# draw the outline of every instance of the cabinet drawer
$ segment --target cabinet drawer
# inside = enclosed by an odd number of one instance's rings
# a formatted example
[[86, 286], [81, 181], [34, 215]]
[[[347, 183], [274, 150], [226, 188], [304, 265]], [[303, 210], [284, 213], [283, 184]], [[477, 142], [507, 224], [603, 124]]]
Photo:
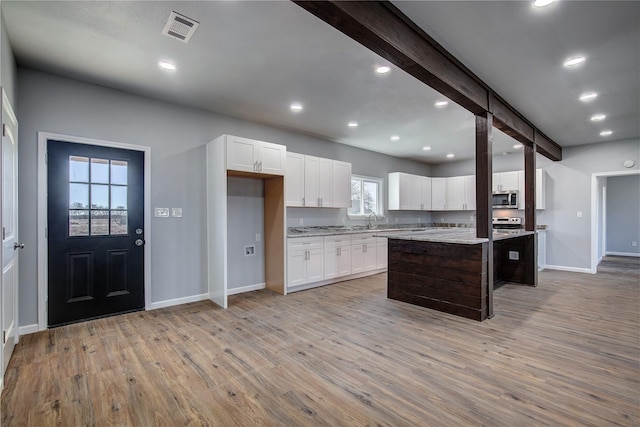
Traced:
[[308, 237], [306, 238], [289, 238], [287, 241], [287, 247], [289, 251], [301, 250], [318, 249], [323, 249], [323, 237]]
[[350, 235], [346, 234], [347, 235], [332, 236], [328, 236], [324, 237], [324, 243], [325, 247], [336, 247], [341, 246], [350, 245], [351, 239]]
[[365, 243], [370, 244], [375, 244], [376, 242], [376, 237], [374, 237], [372, 233], [366, 233], [362, 234], [355, 234], [351, 235], [351, 244], [361, 244]]

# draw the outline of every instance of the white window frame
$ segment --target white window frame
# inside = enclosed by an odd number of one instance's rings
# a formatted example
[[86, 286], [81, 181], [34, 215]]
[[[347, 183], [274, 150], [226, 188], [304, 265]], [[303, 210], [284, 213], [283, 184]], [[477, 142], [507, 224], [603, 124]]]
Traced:
[[[383, 178], [352, 174], [351, 180], [355, 180], [354, 179], [376, 183], [378, 186], [378, 211], [379, 211], [376, 215], [377, 219], [381, 219], [385, 217], [384, 210], [384, 180]], [[370, 215], [364, 214], [350, 214], [348, 209], [347, 214], [350, 219], [368, 219]], [[362, 197], [361, 200], [365, 200]]]

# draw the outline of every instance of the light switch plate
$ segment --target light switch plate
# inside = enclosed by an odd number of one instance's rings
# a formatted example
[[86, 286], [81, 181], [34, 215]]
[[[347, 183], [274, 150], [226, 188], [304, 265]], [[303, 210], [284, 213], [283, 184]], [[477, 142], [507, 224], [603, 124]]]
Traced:
[[155, 210], [155, 217], [169, 217], [169, 208], [162, 208], [156, 207]]
[[182, 208], [172, 208], [171, 211], [171, 215], [172, 217], [181, 218], [182, 216]]

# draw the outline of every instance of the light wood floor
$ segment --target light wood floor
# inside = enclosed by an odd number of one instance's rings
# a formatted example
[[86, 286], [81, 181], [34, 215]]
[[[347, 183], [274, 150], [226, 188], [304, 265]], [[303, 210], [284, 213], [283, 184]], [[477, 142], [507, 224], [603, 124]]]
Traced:
[[551, 271], [540, 272], [538, 288], [508, 284], [495, 291], [495, 318], [480, 323], [386, 299], [386, 274], [292, 294], [284, 297], [264, 290], [231, 297], [231, 308], [223, 310], [204, 302], [76, 324], [23, 337], [10, 363], [2, 393], [1, 426], [56, 426], [104, 425], [337, 426], [351, 425], [420, 426], [569, 426], [640, 425], [640, 271], [626, 268], [625, 272], [586, 274]]

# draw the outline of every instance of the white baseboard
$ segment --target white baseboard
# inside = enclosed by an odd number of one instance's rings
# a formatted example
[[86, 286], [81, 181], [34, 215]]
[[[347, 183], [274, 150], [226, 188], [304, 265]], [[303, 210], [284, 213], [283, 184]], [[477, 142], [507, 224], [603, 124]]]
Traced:
[[39, 324], [31, 324], [33, 325], [29, 325], [21, 326], [19, 328], [19, 335], [21, 336], [39, 332], [38, 325]]
[[563, 271], [582, 273], [584, 273], [593, 274], [593, 273], [590, 268], [582, 268], [563, 266], [551, 265], [547, 264], [544, 269]]
[[621, 256], [636, 257], [640, 257], [640, 253], [636, 253], [620, 252], [612, 252], [608, 251], [607, 250], [606, 255]]
[[153, 310], [172, 306], [201, 301], [209, 299], [209, 294], [205, 294], [195, 295], [192, 296], [173, 299], [156, 302], [152, 302], [149, 307], [145, 308], [148, 310]]
[[261, 283], [259, 284], [249, 285], [235, 288], [227, 289], [227, 295], [233, 295], [257, 290], [265, 289], [266, 285], [265, 283]]

